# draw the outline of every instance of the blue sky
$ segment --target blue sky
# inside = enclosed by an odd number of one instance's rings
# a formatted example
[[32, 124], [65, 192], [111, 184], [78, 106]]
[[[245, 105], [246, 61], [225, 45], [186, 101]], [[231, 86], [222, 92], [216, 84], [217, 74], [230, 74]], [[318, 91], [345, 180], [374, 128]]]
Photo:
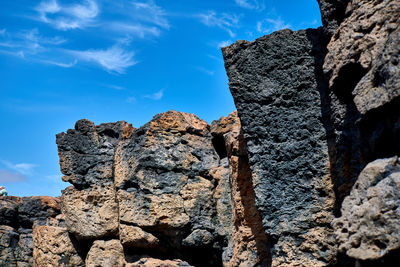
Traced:
[[1, 0], [0, 5], [0, 161], [0, 184], [4, 185], [11, 195], [27, 196], [32, 195], [61, 195], [60, 190], [69, 185], [61, 181], [55, 137], [58, 133], [74, 127], [75, 121], [84, 117], [97, 123], [124, 120], [139, 128], [156, 114], [172, 109], [195, 114], [210, 123], [221, 116], [226, 116], [235, 109], [228, 87], [220, 47], [228, 45], [238, 40], [253, 40], [258, 37], [285, 28], [296, 30], [307, 28], [315, 28], [321, 25], [319, 10], [316, 0], [169, 0], [138, 1], [92, 0], [71, 1], [53, 0], [40, 1], [24, 0]]

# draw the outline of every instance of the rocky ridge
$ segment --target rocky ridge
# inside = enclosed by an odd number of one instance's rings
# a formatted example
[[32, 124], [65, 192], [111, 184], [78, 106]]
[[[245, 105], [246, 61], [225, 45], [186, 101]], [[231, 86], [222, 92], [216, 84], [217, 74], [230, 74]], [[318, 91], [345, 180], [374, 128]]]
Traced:
[[399, 34], [400, 3], [396, 0], [318, 0], [324, 28], [296, 31], [282, 30], [252, 41], [239, 41], [223, 50], [225, 65], [237, 111], [209, 125], [192, 114], [173, 111], [158, 114], [148, 123], [137, 129], [124, 121], [95, 125], [87, 120], [79, 120], [73, 129], [56, 135], [63, 180], [72, 184], [62, 192], [61, 198], [37, 197], [26, 198], [0, 197], [0, 265], [13, 266], [333, 266], [393, 266], [400, 258], [400, 197], [399, 193], [400, 113], [398, 107], [400, 99]]

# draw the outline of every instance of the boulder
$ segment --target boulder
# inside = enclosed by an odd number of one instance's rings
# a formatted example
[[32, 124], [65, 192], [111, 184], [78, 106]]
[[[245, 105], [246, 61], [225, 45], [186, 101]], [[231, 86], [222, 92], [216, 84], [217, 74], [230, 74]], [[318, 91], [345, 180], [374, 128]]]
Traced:
[[399, 223], [400, 219], [400, 162], [397, 156], [390, 158], [377, 160], [368, 164], [361, 173], [350, 194], [344, 199], [341, 209], [341, 217], [337, 218], [333, 221], [335, 232], [339, 246], [339, 250], [345, 252], [350, 257], [362, 260], [375, 260], [383, 257], [392, 251], [400, 248], [400, 227]]

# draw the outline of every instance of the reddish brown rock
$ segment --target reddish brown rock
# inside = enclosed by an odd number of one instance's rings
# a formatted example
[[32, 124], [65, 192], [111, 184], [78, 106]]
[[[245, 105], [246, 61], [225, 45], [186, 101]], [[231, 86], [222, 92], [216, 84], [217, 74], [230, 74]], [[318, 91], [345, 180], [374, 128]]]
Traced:
[[106, 241], [100, 240], [96, 240], [93, 244], [88, 253], [86, 259], [86, 267], [96, 267], [100, 266], [103, 267], [125, 267], [125, 260], [124, 255], [123, 248], [119, 240], [110, 240]]
[[22, 197], [9, 196], [7, 197], [0, 197], [0, 266], [7, 266], [12, 267], [16, 266], [21, 267], [33, 266], [33, 251], [32, 228], [34, 224], [45, 224], [46, 220], [57, 216], [60, 212], [60, 199], [52, 197], [41, 197], [37, 196], [31, 197]]
[[324, 65], [324, 70], [330, 77], [330, 86], [333, 90], [347, 98], [353, 98], [358, 111], [362, 114], [387, 104], [400, 96], [400, 68], [398, 64], [400, 59], [400, 4], [398, 0], [355, 0], [350, 2], [347, 8], [348, 17], [342, 22], [330, 41]]
[[77, 251], [76, 246], [71, 239], [64, 222], [64, 215], [60, 215], [56, 218], [50, 218], [45, 225], [35, 225], [33, 231], [33, 258], [34, 262], [33, 266], [37, 267], [58, 266], [62, 267], [77, 266], [85, 266], [83, 260]]
[[255, 199], [251, 171], [248, 162], [246, 147], [241, 129], [242, 128], [236, 110], [227, 117], [223, 117], [218, 121], [213, 122], [211, 131], [214, 137], [224, 141], [226, 152], [229, 159], [230, 173], [230, 179], [232, 188], [233, 210], [233, 219], [234, 227], [232, 230], [230, 238], [230, 253], [225, 253], [224, 266], [268, 266], [271, 262], [270, 254], [268, 246], [268, 240], [265, 234], [261, 219], [255, 205]]
[[139, 227], [128, 225], [123, 224], [121, 223], [119, 227], [119, 230], [120, 240], [123, 246], [129, 248], [133, 247], [136, 248], [156, 248], [159, 244], [159, 239], [154, 236], [151, 234], [146, 232]]
[[80, 239], [95, 239], [116, 236], [118, 232], [118, 204], [116, 201], [116, 195], [113, 185], [94, 185], [88, 189], [78, 190], [72, 186], [63, 190], [62, 199], [62, 211], [65, 216], [66, 224], [69, 232], [73, 234]]
[[154, 258], [143, 256], [145, 257], [137, 257], [129, 263], [127, 263], [126, 267], [193, 267], [193, 266], [184, 261], [176, 259], [174, 260], [162, 260]]

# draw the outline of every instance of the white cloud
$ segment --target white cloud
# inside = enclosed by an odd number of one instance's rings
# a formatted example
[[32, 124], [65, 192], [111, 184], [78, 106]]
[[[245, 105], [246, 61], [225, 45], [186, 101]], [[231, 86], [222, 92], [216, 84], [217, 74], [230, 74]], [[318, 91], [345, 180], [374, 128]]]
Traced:
[[60, 5], [57, 0], [46, 0], [48, 1], [43, 1], [35, 8], [39, 14], [39, 20], [49, 24], [57, 29], [62, 30], [81, 29], [90, 26], [99, 13], [99, 8], [95, 0], [83, 0], [82, 3], [76, 4], [64, 5]]
[[119, 32], [120, 32], [131, 35], [139, 36], [140, 38], [144, 38], [148, 36], [158, 36], [161, 34], [161, 30], [157, 27], [153, 26], [148, 26], [140, 24], [131, 24], [116, 22], [109, 24], [109, 28], [114, 31]]
[[77, 59], [75, 59], [75, 60], [69, 63], [58, 62], [49, 60], [42, 60], [42, 62], [48, 64], [58, 66], [64, 68], [70, 68], [74, 66], [78, 63]]
[[33, 171], [33, 168], [37, 167], [37, 165], [28, 163], [22, 163], [14, 164], [8, 161], [4, 160], [0, 160], [0, 162], [4, 165], [9, 169], [17, 172], [24, 175], [31, 175]]
[[132, 1], [132, 4], [134, 8], [133, 14], [132, 15], [137, 19], [141, 21], [151, 23], [163, 28], [168, 29], [170, 28], [170, 25], [166, 17], [166, 13], [160, 6], [156, 5], [154, 1], [150, 0], [145, 2], [141, 1]]
[[13, 172], [6, 170], [0, 169], [0, 183], [18, 182], [23, 182], [27, 180], [26, 176], [22, 175], [23, 174]]
[[126, 88], [121, 86], [109, 84], [105, 85], [106, 87], [117, 90], [125, 90]]
[[64, 38], [59, 36], [51, 37], [45, 37], [39, 34], [38, 28], [36, 28], [29, 30], [25, 30], [15, 34], [8, 33], [6, 37], [4, 38], [5, 42], [0, 42], [0, 46], [6, 47], [9, 51], [8, 52], [15, 55], [20, 56], [24, 58], [24, 55], [27, 54], [33, 55], [44, 51], [50, 46], [57, 46], [62, 44], [66, 42]]
[[239, 6], [248, 9], [260, 10], [261, 11], [265, 9], [265, 1], [261, 0], [235, 0], [235, 3]]
[[217, 44], [218, 48], [220, 48], [228, 46], [232, 44], [233, 42], [230, 40], [225, 40], [223, 41], [222, 41]]
[[126, 69], [138, 63], [133, 59], [134, 53], [126, 50], [119, 45], [115, 45], [105, 50], [91, 50], [81, 51], [69, 50], [68, 52], [85, 61], [92, 62], [98, 64], [102, 67], [109, 72], [115, 72], [121, 74], [125, 73]]
[[209, 27], [218, 27], [228, 32], [228, 33], [232, 38], [236, 35], [235, 34], [231, 29], [237, 27], [237, 26], [239, 22], [239, 17], [233, 14], [231, 14], [223, 13], [219, 15], [215, 11], [211, 10], [206, 13], [200, 14], [198, 16], [200, 19], [201, 23]]
[[279, 17], [275, 19], [269, 18], [268, 18], [258, 22], [257, 25], [257, 31], [264, 34], [268, 34], [273, 32], [276, 31], [287, 28], [291, 28], [291, 25], [285, 22]]
[[162, 99], [162, 98], [164, 94], [164, 90], [162, 88], [161, 90], [152, 94], [146, 95], [143, 96], [146, 98], [148, 98], [154, 100], [158, 100]]

